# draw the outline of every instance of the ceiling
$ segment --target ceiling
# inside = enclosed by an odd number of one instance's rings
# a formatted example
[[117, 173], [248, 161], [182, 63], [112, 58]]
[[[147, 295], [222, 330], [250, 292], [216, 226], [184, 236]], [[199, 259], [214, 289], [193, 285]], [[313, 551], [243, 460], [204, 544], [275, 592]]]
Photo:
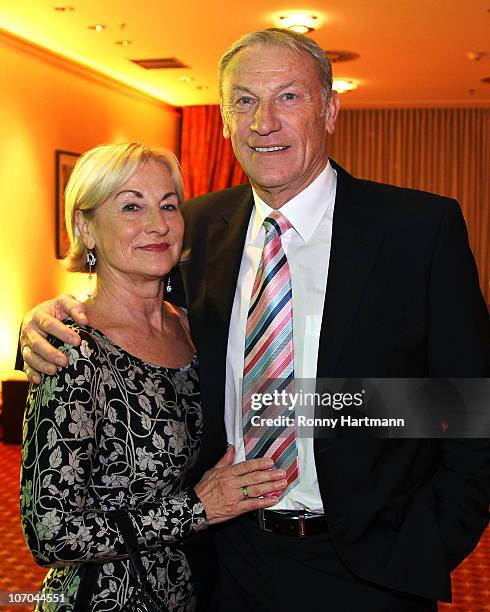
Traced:
[[[490, 106], [490, 84], [481, 83], [481, 78], [490, 77], [490, 0], [303, 0], [290, 4], [288, 0], [251, 0], [239, 2], [227, 0], [95, 0], [66, 0], [75, 10], [56, 11], [54, 6], [66, 6], [62, 0], [0, 0], [0, 28], [6, 30], [174, 105], [208, 104], [217, 102], [216, 65], [221, 53], [243, 33], [276, 25], [273, 20], [289, 10], [303, 10], [317, 15], [323, 24], [312, 36], [324, 49], [347, 50], [360, 54], [357, 60], [334, 64], [334, 76], [357, 79], [360, 88], [342, 95], [343, 107], [422, 105], [461, 105]], [[176, 57], [190, 67], [164, 70], [147, 70], [127, 60], [159, 58]], [[468, 52], [482, 54], [478, 61], [467, 59]], [[98, 23], [107, 28], [99, 32], [87, 28]], [[130, 39], [131, 44], [125, 47], [114, 42]], [[181, 76], [189, 76], [194, 80], [184, 83]]]

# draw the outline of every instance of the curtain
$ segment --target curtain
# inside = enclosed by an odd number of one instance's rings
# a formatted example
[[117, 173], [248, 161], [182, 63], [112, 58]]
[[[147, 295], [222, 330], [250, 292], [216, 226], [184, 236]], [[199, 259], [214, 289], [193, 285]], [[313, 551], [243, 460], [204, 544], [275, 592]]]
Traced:
[[[355, 176], [412, 188], [420, 189], [456, 198], [460, 203], [468, 227], [469, 239], [478, 266], [482, 291], [489, 304], [490, 296], [490, 109], [440, 108], [401, 109], [347, 109], [340, 112], [336, 132], [329, 139], [329, 154]], [[188, 197], [246, 182], [246, 177], [234, 156], [230, 144], [221, 134], [222, 126], [218, 106], [197, 106], [183, 108], [181, 152], [187, 198]]]
[[459, 201], [467, 224], [470, 243], [478, 266], [482, 291], [487, 303], [490, 303], [490, 109], [466, 108], [409, 109], [341, 110], [336, 131], [329, 141], [329, 155], [357, 177], [428, 191], [455, 198]]
[[181, 163], [183, 172], [185, 196], [189, 198], [215, 190], [221, 189], [247, 182], [247, 178], [235, 157], [229, 140], [225, 139], [222, 134], [222, 125], [219, 106], [214, 105], [198, 106], [183, 107], [181, 135]]

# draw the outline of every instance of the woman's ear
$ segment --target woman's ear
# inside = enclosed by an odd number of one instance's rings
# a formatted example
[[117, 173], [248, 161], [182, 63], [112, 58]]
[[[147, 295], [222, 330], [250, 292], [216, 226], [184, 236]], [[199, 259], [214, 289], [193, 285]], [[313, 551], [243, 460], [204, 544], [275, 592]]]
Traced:
[[82, 238], [85, 245], [88, 249], [93, 249], [95, 246], [95, 241], [92, 235], [88, 224], [86, 219], [81, 210], [76, 210], [74, 214], [75, 223], [78, 230]]

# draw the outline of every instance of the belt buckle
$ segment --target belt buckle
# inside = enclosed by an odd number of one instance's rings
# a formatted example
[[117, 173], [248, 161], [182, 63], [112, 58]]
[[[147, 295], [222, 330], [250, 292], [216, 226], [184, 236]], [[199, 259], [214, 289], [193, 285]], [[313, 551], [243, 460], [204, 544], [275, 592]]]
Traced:
[[266, 531], [272, 533], [272, 530], [267, 528], [266, 525], [265, 520], [264, 509], [259, 509], [258, 511], [257, 509], [259, 527], [261, 530]]

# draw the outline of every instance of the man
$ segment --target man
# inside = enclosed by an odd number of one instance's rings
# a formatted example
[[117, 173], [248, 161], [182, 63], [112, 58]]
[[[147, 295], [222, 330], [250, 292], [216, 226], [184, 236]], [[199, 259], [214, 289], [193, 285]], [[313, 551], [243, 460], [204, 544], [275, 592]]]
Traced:
[[[225, 134], [250, 179], [250, 184], [189, 200], [184, 209], [189, 260], [181, 266], [181, 278], [194, 341], [200, 354], [204, 436], [195, 477], [215, 463], [227, 441], [234, 443], [238, 461], [256, 452], [244, 425], [248, 417], [241, 390], [241, 380], [247, 381], [250, 357], [268, 326], [254, 327], [254, 310], [270, 321], [267, 301], [275, 303], [270, 284], [282, 290], [280, 326], [284, 358], [278, 371], [300, 378], [355, 377], [487, 377], [490, 369], [490, 328], [460, 209], [455, 201], [423, 193], [357, 180], [327, 158], [327, 136], [334, 131], [339, 105], [337, 94], [331, 91], [331, 70], [323, 51], [309, 38], [290, 32], [273, 29], [246, 35], [231, 47], [220, 61], [220, 95]], [[220, 575], [214, 610], [233, 612], [281, 610], [392, 611], [435, 609], [435, 599], [450, 600], [450, 573], [474, 547], [488, 522], [490, 445], [485, 440], [385, 440], [341, 434], [331, 439], [293, 439], [286, 454], [293, 475], [275, 511], [241, 519], [215, 533]], [[39, 333], [61, 331], [50, 315], [81, 311], [71, 300], [59, 300], [36, 312], [23, 332], [24, 354], [33, 369], [48, 368], [42, 357], [54, 358], [50, 349], [39, 345]], [[275, 339], [272, 331], [258, 351], [262, 356]]]

